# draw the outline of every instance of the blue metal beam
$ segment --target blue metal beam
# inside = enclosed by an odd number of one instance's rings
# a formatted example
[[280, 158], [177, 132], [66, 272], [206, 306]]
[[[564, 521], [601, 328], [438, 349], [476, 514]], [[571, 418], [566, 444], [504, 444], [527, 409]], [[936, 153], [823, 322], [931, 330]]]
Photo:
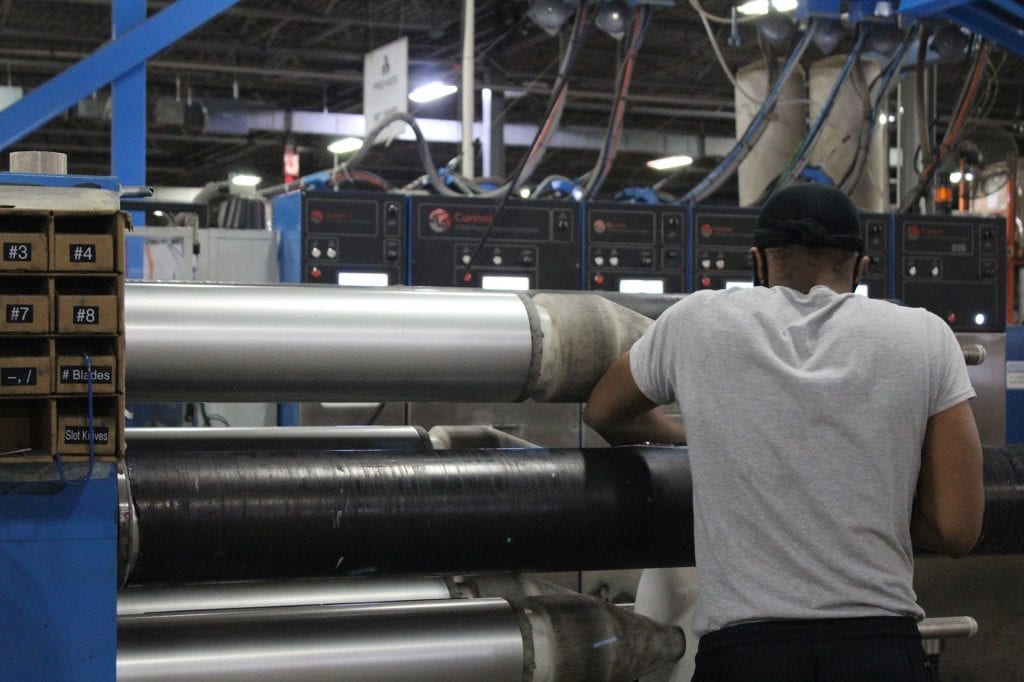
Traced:
[[1020, 57], [1024, 57], [1024, 29], [1007, 24], [1004, 20], [995, 17], [985, 12], [965, 7], [957, 7], [943, 12], [944, 16], [974, 32], [978, 33], [1005, 49], [1014, 53]]
[[994, 5], [1008, 13], [1024, 21], [1024, 6], [1017, 0], [988, 0], [988, 3]]
[[127, 73], [207, 21], [239, 2], [239, 0], [179, 0], [64, 71], [10, 106], [0, 113], [0, 149], [5, 149], [44, 124], [86, 96]]
[[[146, 67], [144, 62], [113, 82], [112, 87], [111, 158], [111, 174], [118, 177], [123, 185], [144, 185], [146, 180]], [[112, 38], [116, 40], [146, 20], [146, 0], [114, 0], [112, 8]], [[142, 214], [136, 213], [131, 217], [136, 223], [142, 218]]]
[[969, 4], [973, 0], [901, 0], [899, 7], [899, 14], [908, 14], [914, 16], [925, 16], [932, 15], [943, 12], [949, 9]]

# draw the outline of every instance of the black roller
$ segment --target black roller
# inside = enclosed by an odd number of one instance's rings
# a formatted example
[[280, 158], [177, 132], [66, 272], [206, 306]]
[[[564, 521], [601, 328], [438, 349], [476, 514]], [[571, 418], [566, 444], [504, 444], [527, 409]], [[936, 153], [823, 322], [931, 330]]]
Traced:
[[[682, 566], [693, 565], [691, 482], [686, 448], [634, 448], [577, 450], [454, 450], [434, 452], [375, 452], [149, 453], [128, 456], [128, 472], [137, 512], [139, 549], [131, 582], [179, 582], [197, 580], [364, 575], [450, 574], [516, 570], [548, 571]], [[985, 448], [986, 507], [983, 530], [975, 554], [1024, 553], [1024, 447]]]
[[973, 553], [978, 554], [1015, 554], [1024, 553], [1024, 446], [1012, 446], [1005, 448], [984, 448], [985, 507], [982, 531]]
[[146, 453], [128, 456], [128, 475], [137, 512], [139, 549], [131, 582], [180, 582], [194, 580], [385, 574], [452, 573], [515, 570], [566, 570], [693, 565], [692, 520], [689, 467], [685, 449], [617, 448], [585, 450], [522, 450], [415, 452]]

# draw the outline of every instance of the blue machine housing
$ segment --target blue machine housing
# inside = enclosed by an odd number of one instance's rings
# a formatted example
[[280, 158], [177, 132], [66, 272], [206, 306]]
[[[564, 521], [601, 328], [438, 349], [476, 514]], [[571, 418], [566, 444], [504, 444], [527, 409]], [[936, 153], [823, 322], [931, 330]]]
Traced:
[[[54, 463], [36, 464], [0, 464], [0, 607], [5, 625], [0, 642], [0, 670], [5, 680], [114, 680], [116, 672], [117, 545], [118, 541], [116, 467], [111, 464], [97, 464], [90, 480], [78, 485], [63, 484]], [[117, 177], [0, 173], [0, 185], [98, 189], [120, 194], [121, 186]], [[73, 481], [84, 476], [85, 465], [67, 465], [67, 477]]]

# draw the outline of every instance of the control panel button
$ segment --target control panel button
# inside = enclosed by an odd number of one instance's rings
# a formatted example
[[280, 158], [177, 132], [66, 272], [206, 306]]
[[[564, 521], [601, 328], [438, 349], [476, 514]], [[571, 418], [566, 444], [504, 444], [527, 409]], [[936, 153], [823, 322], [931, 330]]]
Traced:
[[332, 259], [337, 257], [338, 253], [336, 249], [332, 247], [328, 247], [326, 251], [326, 254], [328, 258]]
[[462, 263], [468, 265], [472, 261], [472, 257], [471, 255], [467, 253], [462, 255], [461, 260]]
[[702, 277], [701, 282], [702, 286], [706, 288], [711, 286], [712, 282], [710, 277], [706, 275]]
[[313, 246], [310, 250], [310, 254], [312, 258], [316, 259], [321, 257], [322, 253], [321, 249], [317, 246]]
[[666, 259], [670, 260], [674, 260], [678, 258], [678, 251], [674, 249], [670, 249], [665, 252]]
[[595, 256], [593, 260], [595, 265], [600, 266], [604, 265], [605, 260], [603, 256]]
[[640, 262], [642, 266], [648, 267], [653, 264], [653, 257], [646, 255], [641, 257]]
[[564, 232], [568, 230], [570, 224], [568, 220], [561, 218], [556, 223], [556, 229], [560, 232]]
[[931, 268], [930, 273], [932, 277], [939, 277], [941, 274], [941, 269], [939, 264], [934, 263]]
[[716, 260], [715, 265], [716, 269], [725, 269], [726, 265], [726, 261], [722, 258]]
[[596, 274], [593, 278], [594, 283], [600, 286], [604, 284], [605, 279], [603, 275], [601, 274]]
[[399, 209], [396, 204], [388, 204], [385, 210], [388, 217], [393, 217], [398, 215]]
[[997, 265], [995, 261], [986, 260], [981, 262], [980, 271], [981, 277], [985, 279], [992, 279], [996, 277], [998, 273]]
[[494, 255], [492, 258], [492, 263], [496, 266], [500, 266], [503, 262], [503, 258], [499, 255]]
[[949, 324], [955, 324], [957, 319], [955, 313], [951, 312], [947, 315], [946, 319]]
[[525, 266], [532, 266], [534, 263], [534, 258], [532, 254], [523, 254], [521, 259], [521, 263]]
[[317, 267], [313, 266], [309, 272], [311, 277], [315, 279], [319, 279], [322, 275], [322, 271]]
[[712, 264], [712, 262], [710, 258], [705, 258], [700, 261], [701, 267], [703, 269], [710, 269]]
[[917, 269], [916, 265], [912, 264], [907, 268], [907, 274], [912, 277], [916, 276], [917, 274]]
[[618, 257], [616, 256], [611, 256], [608, 260], [609, 265], [613, 266], [617, 266], [620, 262]]
[[391, 248], [388, 248], [385, 253], [386, 260], [391, 261], [396, 261], [399, 255], [397, 249]]

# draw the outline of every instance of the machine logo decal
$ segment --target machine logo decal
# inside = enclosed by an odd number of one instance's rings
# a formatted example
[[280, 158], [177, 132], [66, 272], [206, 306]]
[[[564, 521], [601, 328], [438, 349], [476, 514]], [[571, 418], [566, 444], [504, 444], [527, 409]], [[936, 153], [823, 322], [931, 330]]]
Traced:
[[452, 218], [449, 212], [443, 208], [437, 208], [428, 213], [428, 223], [432, 231], [439, 233], [445, 232], [451, 229], [452, 225]]

